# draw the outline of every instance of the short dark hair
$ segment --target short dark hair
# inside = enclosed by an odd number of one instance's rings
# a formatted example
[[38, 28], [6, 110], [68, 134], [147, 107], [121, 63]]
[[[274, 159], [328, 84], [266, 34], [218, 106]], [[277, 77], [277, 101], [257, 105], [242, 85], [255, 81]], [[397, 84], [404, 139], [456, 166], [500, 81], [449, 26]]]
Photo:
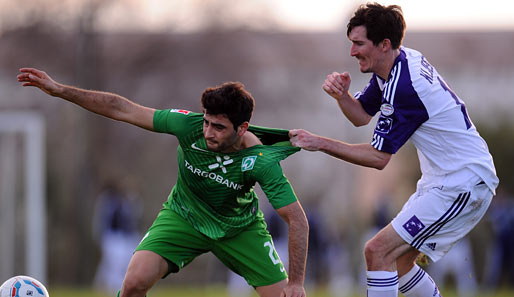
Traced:
[[224, 114], [231, 121], [235, 129], [245, 122], [249, 122], [253, 112], [254, 106], [254, 99], [248, 91], [244, 89], [244, 85], [239, 82], [226, 82], [221, 85], [207, 88], [203, 93], [201, 99], [202, 106], [205, 112], [205, 113], [213, 115]]
[[397, 5], [383, 6], [377, 3], [368, 3], [360, 6], [356, 11], [354, 15], [350, 20], [347, 26], [347, 36], [349, 36], [354, 27], [361, 26], [365, 26], [367, 33], [367, 37], [376, 46], [385, 39], [389, 39], [393, 49], [398, 49], [402, 42], [406, 26], [401, 7]]

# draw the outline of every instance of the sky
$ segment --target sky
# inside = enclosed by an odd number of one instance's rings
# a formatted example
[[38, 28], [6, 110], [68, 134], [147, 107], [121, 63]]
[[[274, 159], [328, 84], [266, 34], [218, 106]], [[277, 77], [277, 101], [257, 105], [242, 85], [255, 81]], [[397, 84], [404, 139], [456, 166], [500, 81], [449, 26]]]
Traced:
[[[172, 28], [179, 32], [189, 32], [201, 30], [203, 17], [198, 12], [200, 7], [204, 9], [209, 6], [230, 5], [233, 9], [232, 13], [224, 15], [221, 9], [210, 10], [213, 15], [220, 14], [220, 23], [224, 18], [229, 22], [248, 22], [250, 27], [267, 30], [265, 26], [260, 22], [265, 15], [274, 15], [276, 22], [273, 27], [279, 30], [292, 31], [336, 31], [344, 28], [349, 17], [358, 5], [367, 2], [352, 0], [242, 0], [238, 1], [212, 0], [122, 0], [120, 1], [111, 1], [111, 5], [104, 11], [101, 23], [101, 27], [106, 30], [138, 30], [161, 31]], [[428, 1], [400, 0], [395, 1], [381, 0], [380, 4], [397, 4], [402, 7], [409, 31], [456, 31], [469, 30], [473, 31], [502, 30], [514, 31], [514, 1], [506, 0], [490, 0], [486, 1], [466, 0], [432, 0]], [[132, 7], [131, 11], [126, 7]]]
[[[408, 28], [412, 30], [514, 30], [514, 1], [508, 0], [492, 0], [486, 1], [466, 0], [433, 0], [427, 1], [405, 0], [395, 1], [377, 1], [382, 4], [396, 4], [402, 7]], [[357, 6], [365, 1], [317, 0], [318, 1], [270, 0], [276, 3], [280, 12], [288, 22], [288, 26], [309, 29], [333, 30], [340, 26], [341, 18], [346, 19]]]
[[[0, 0], [0, 32], [6, 28], [29, 23], [34, 20], [34, 16], [46, 15], [53, 23], [65, 29], [73, 28], [77, 23], [77, 17], [84, 16], [91, 6], [96, 13], [95, 26], [98, 31], [132, 31], [188, 33], [208, 29], [214, 25], [224, 28], [245, 28], [254, 30], [273, 31], [331, 32], [344, 30], [347, 22], [356, 8], [367, 1], [351, 0]], [[431, 0], [427, 1], [411, 0], [377, 0], [382, 4], [399, 4], [403, 9], [408, 31], [514, 31], [514, 0]]]

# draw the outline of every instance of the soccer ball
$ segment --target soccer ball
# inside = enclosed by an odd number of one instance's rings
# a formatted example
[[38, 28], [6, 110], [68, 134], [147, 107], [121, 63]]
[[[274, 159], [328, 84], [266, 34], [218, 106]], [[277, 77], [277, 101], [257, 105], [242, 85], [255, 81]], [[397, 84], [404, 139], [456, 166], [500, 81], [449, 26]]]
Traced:
[[0, 297], [49, 297], [47, 290], [42, 283], [32, 277], [20, 275], [21, 276], [16, 276], [9, 279], [2, 284], [0, 288]]

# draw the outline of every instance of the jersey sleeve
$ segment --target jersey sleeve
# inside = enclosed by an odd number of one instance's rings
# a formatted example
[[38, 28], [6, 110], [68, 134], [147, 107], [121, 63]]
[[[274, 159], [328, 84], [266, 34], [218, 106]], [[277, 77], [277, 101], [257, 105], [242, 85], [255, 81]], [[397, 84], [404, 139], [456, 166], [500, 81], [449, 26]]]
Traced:
[[407, 141], [421, 124], [427, 120], [429, 116], [425, 107], [417, 93], [413, 88], [409, 72], [406, 65], [399, 63], [393, 69], [391, 78], [386, 85], [384, 91], [384, 95], [380, 109], [381, 112], [376, 125], [371, 143], [374, 148], [381, 151], [393, 154], [397, 152]]
[[380, 109], [381, 100], [382, 96], [382, 93], [378, 84], [376, 75], [374, 74], [367, 85], [362, 91], [355, 93], [354, 97], [360, 102], [363, 108], [370, 116], [374, 116]]
[[186, 135], [191, 131], [189, 131], [192, 126], [191, 121], [198, 117], [199, 113], [194, 113], [190, 111], [181, 109], [166, 109], [164, 110], [157, 110], [154, 114], [153, 123], [154, 127], [154, 131], [162, 133], [166, 133], [178, 136]]
[[296, 195], [289, 181], [283, 173], [282, 169], [279, 163], [277, 161], [276, 163], [270, 164], [261, 170], [258, 174], [257, 182], [258, 182], [270, 203], [274, 209], [277, 209], [288, 205], [298, 200], [297, 199]]

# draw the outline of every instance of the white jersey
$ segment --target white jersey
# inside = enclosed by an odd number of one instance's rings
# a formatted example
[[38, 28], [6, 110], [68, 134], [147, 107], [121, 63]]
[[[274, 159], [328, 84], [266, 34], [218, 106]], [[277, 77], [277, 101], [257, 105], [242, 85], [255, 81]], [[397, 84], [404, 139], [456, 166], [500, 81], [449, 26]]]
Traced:
[[380, 110], [380, 115], [376, 126], [371, 144], [378, 150], [394, 154], [410, 138], [418, 151], [422, 177], [418, 185], [446, 185], [452, 183], [476, 180], [485, 182], [493, 194], [498, 184], [494, 164], [486, 143], [481, 137], [469, 118], [464, 104], [421, 53], [412, 49], [401, 47], [400, 54], [396, 59], [387, 82], [374, 74], [365, 89], [355, 95], [367, 113], [373, 116]]

